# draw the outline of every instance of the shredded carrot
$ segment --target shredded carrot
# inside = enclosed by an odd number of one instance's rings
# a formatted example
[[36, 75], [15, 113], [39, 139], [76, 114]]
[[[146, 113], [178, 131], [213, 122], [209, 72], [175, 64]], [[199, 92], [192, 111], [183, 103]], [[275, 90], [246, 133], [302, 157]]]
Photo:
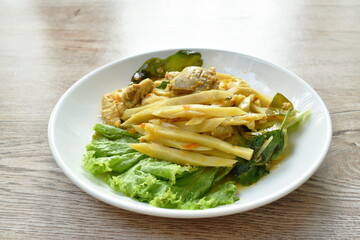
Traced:
[[196, 148], [200, 146], [200, 144], [194, 143], [190, 143], [192, 144], [183, 145], [183, 147], [188, 149], [192, 149]]
[[141, 123], [140, 126], [142, 129], [146, 129], [145, 128], [146, 123]]

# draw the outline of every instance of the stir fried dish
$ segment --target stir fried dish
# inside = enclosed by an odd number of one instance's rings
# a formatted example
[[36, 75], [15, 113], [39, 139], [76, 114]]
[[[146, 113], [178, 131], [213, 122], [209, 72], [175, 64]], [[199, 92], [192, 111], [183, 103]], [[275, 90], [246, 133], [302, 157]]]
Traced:
[[104, 94], [101, 103], [101, 113], [103, 122], [95, 125], [92, 141], [86, 147], [86, 153], [83, 159], [83, 165], [86, 170], [104, 180], [111, 188], [137, 200], [145, 202], [157, 207], [181, 209], [205, 209], [233, 203], [239, 199], [237, 191], [239, 185], [249, 186], [257, 182], [270, 171], [275, 159], [281, 158], [287, 145], [288, 130], [297, 126], [309, 115], [308, 111], [300, 113], [281, 92], [269, 97], [254, 89], [243, 79], [227, 74], [217, 72], [214, 67], [204, 68], [201, 53], [187, 50], [182, 50], [164, 59], [154, 58], [147, 60], [133, 75], [129, 86]]

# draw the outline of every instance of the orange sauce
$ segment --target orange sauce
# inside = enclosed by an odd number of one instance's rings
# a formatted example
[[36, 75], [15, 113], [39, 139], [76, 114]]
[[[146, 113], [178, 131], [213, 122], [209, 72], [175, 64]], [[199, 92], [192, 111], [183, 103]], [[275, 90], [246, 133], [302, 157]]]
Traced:
[[201, 145], [196, 143], [190, 143], [192, 144], [183, 145], [184, 148], [191, 149], [197, 148], [197, 147]]

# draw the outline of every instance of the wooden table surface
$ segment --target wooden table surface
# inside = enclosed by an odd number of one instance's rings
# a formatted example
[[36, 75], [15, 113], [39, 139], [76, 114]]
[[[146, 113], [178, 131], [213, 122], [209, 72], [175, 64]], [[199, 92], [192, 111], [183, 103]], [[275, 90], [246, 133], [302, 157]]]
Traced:
[[[210, 1], [167, 1], [163, 0], [111, 1], [79, 0], [53, 1], [23, 1], [1, 0], [0, 5], [0, 138], [0, 239], [236, 239], [293, 239], [321, 238], [326, 239], [360, 239], [360, 39], [360, 2], [356, 0], [293, 0], [289, 1], [273, 0], [238, 1], [234, 0]], [[141, 215], [113, 207], [99, 201], [80, 190], [64, 175], [52, 157], [47, 138], [47, 125], [52, 109], [61, 96], [70, 86], [87, 73], [102, 65], [120, 58], [143, 52], [168, 48], [183, 48], [188, 47], [216, 48], [240, 52], [268, 60], [291, 70], [307, 81], [323, 98], [331, 114], [333, 125], [333, 138], [329, 152], [320, 168], [309, 181], [287, 196], [266, 206], [244, 213], [209, 219], [170, 219]]]

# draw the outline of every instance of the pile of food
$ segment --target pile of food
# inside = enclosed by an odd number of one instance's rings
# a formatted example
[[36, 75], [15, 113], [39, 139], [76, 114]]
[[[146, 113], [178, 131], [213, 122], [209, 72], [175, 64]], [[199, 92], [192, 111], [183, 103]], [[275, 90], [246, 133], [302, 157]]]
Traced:
[[216, 72], [215, 68], [202, 68], [201, 53], [183, 50], [164, 59], [154, 58], [147, 60], [132, 77], [132, 84], [127, 87], [105, 94], [102, 99], [102, 116], [104, 124], [97, 123], [94, 127], [95, 132], [83, 160], [83, 167], [93, 174], [102, 178], [115, 190], [141, 201], [147, 202], [154, 206], [166, 208], [185, 209], [204, 209], [232, 203], [238, 200], [237, 185], [248, 186], [254, 184], [270, 171], [273, 161], [280, 158], [286, 145], [288, 129], [296, 127], [310, 112], [299, 113], [288, 99], [279, 92], [272, 98], [262, 94], [249, 86], [247, 82], [234, 76]]

